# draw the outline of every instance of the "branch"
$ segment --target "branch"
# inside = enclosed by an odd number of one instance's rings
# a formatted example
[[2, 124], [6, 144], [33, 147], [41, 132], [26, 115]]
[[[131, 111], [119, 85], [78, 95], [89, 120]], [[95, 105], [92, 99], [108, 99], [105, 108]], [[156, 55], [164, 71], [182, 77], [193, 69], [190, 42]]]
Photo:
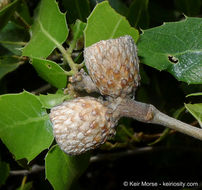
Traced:
[[16, 170], [10, 171], [10, 175], [26, 175], [39, 172], [43, 171], [45, 168], [44, 166], [34, 165], [33, 165], [30, 170]]
[[47, 84], [31, 92], [33, 94], [37, 95], [43, 92], [45, 92], [52, 87], [51, 86], [50, 84]]
[[139, 102], [135, 101], [131, 99], [123, 99], [119, 105], [117, 107], [114, 113], [115, 117], [130, 117], [137, 120], [142, 122], [149, 123], [158, 124], [175, 130], [193, 137], [197, 139], [202, 140], [202, 129], [194, 127], [188, 124], [184, 123], [165, 114], [161, 112], [156, 108], [152, 105]]
[[[90, 163], [91, 163], [108, 160], [113, 160], [123, 157], [131, 155], [144, 153], [149, 151], [156, 150], [156, 147], [142, 147], [144, 148], [139, 148], [132, 150], [128, 150], [120, 152], [110, 153], [99, 154], [91, 157], [90, 159]], [[165, 150], [165, 147], [164, 148]]]
[[90, 157], [90, 163], [92, 163], [104, 161], [111, 161], [119, 159], [125, 157], [133, 155], [138, 155], [150, 153], [156, 152], [160, 152], [164, 151], [171, 152], [171, 151], [178, 152], [185, 151], [185, 152], [189, 151], [196, 152], [201, 152], [201, 149], [199, 148], [187, 147], [183, 147], [179, 146], [171, 147], [159, 146], [161, 147], [146, 147], [136, 148], [132, 150], [121, 151], [121, 152], [100, 153], [96, 155]]
[[24, 24], [24, 25], [27, 29], [31, 29], [29, 28], [31, 27], [28, 22], [26, 22], [26, 20], [16, 11], [15, 10], [14, 17], [18, 20], [23, 24]]
[[[112, 120], [117, 121], [118, 121], [119, 118], [124, 117], [129, 117], [142, 122], [147, 123], [151, 123], [161, 125], [180, 132], [193, 137], [197, 139], [202, 140], [202, 129], [197, 128], [173, 118], [161, 112], [156, 108], [152, 105], [139, 102], [133, 100], [128, 98], [124, 99], [120, 98], [108, 100], [112, 101], [111, 102], [108, 107], [112, 110], [113, 110], [113, 116]], [[83, 71], [73, 76], [70, 80], [75, 90], [85, 90], [89, 93], [90, 92], [99, 92], [99, 91], [96, 86], [88, 75]]]
[[88, 93], [95, 92], [99, 92], [99, 91], [96, 86], [91, 79], [90, 76], [87, 75], [83, 69], [81, 69], [80, 72], [79, 72], [75, 75], [69, 78], [69, 80], [73, 86], [74, 89], [78, 91], [82, 91], [84, 90]]

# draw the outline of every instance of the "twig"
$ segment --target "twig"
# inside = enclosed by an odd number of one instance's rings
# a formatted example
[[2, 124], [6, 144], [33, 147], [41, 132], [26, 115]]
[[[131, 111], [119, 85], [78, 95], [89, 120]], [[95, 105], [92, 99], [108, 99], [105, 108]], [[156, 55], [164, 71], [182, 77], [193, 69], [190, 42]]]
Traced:
[[0, 43], [5, 44], [17, 45], [24, 46], [28, 43], [25, 42], [18, 41], [12, 42], [14, 41], [0, 41]]
[[12, 170], [10, 171], [10, 175], [14, 175], [12, 176], [17, 175], [27, 175], [43, 171], [45, 168], [44, 166], [34, 165], [33, 165], [30, 170]]
[[193, 137], [197, 139], [202, 140], [202, 129], [197, 128], [173, 118], [161, 112], [156, 108], [152, 105], [139, 102], [135, 101], [131, 99], [123, 99], [123, 101], [119, 104], [117, 109], [115, 115], [119, 115], [119, 117], [130, 117], [137, 120], [142, 122], [149, 123], [158, 124], [175, 130]]
[[[117, 98], [117, 100], [112, 100], [111, 106], [109, 103], [109, 108], [111, 107], [113, 108], [116, 104], [115, 108], [116, 107], [113, 111], [113, 120], [116, 121], [120, 118], [123, 117], [129, 117], [142, 122], [147, 123], [151, 123], [161, 125], [178, 131], [185, 134], [193, 137], [197, 139], [202, 140], [202, 129], [194, 127], [188, 124], [184, 123], [165, 114], [161, 112], [156, 108], [152, 105], [139, 102], [135, 101], [134, 100], [129, 98], [123, 99]], [[79, 80], [74, 80], [70, 81], [75, 89], [76, 90], [85, 90], [88, 92], [94, 92], [94, 91], [98, 92], [98, 90], [93, 82], [89, 76], [84, 76], [81, 74], [82, 78], [81, 76]]]
[[65, 60], [69, 65], [71, 69], [70, 73], [71, 71], [74, 75], [75, 74], [78, 72], [78, 65], [74, 63], [73, 59], [72, 58], [70, 53], [66, 51], [66, 49], [56, 40], [48, 33], [41, 23], [41, 22], [38, 21], [40, 28], [45, 35], [54, 43], [62, 54], [64, 59], [65, 59]]
[[73, 86], [75, 90], [80, 91], [84, 90], [89, 93], [94, 92], [99, 92], [99, 91], [96, 86], [91, 79], [85, 72], [82, 68], [79, 72], [75, 75], [69, 78], [69, 80]]
[[176, 151], [174, 152], [181, 151], [186, 151], [201, 152], [201, 149], [199, 148], [190, 148], [178, 146], [179, 147], [167, 147], [162, 146], [158, 147], [148, 147], [136, 148], [132, 150], [120, 151], [122, 152], [108, 153], [98, 154], [90, 158], [90, 163], [100, 162], [101, 161], [112, 160], [116, 160], [123, 157], [127, 156], [136, 155], [142, 154], [150, 152], [167, 151], [167, 152]]
[[22, 17], [21, 16], [16, 10], [14, 14], [14, 15], [16, 18], [17, 19], [24, 24], [24, 26], [28, 29], [30, 29], [30, 25], [26, 22], [24, 18]]
[[128, 150], [123, 152], [111, 153], [99, 154], [95, 156], [92, 156], [90, 159], [90, 163], [96, 162], [104, 160], [111, 160], [126, 156], [130, 155], [139, 154], [146, 152], [151, 151], [156, 148], [152, 147], [142, 147], [144, 148], [140, 148], [132, 150]]
[[27, 176], [24, 176], [22, 180], [21, 187], [20, 185], [20, 190], [23, 190], [26, 182], [27, 180]]
[[51, 88], [51, 85], [49, 84], [47, 84], [31, 92], [33, 94], [37, 95], [41, 93], [46, 91]]

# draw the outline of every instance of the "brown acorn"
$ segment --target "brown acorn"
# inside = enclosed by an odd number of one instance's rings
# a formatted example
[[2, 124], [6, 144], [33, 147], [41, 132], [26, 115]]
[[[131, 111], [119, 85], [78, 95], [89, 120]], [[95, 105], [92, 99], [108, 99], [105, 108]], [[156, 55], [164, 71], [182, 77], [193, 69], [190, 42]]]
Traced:
[[85, 152], [91, 149], [93, 149], [104, 143], [108, 138], [115, 134], [114, 123], [112, 123], [110, 119], [111, 115], [107, 112], [108, 108], [105, 106], [95, 98], [91, 97], [81, 97], [72, 100], [63, 102], [62, 104], [55, 107], [51, 109], [50, 118], [53, 125], [53, 130], [55, 138], [58, 144], [62, 150], [68, 154], [73, 155], [77, 155]]
[[137, 54], [137, 49], [135, 44], [131, 36], [127, 35], [116, 39], [103, 40], [92, 45], [92, 46], [85, 48], [84, 53], [84, 60], [90, 76], [102, 95], [106, 95], [110, 96], [114, 98], [120, 97], [124, 97], [132, 93], [138, 86], [140, 78], [139, 71], [139, 60]]

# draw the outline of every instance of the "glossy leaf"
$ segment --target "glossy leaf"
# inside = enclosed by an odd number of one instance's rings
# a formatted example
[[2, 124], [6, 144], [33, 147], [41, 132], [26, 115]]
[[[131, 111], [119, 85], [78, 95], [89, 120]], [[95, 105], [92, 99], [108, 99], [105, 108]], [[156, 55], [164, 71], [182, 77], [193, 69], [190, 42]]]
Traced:
[[3, 56], [5, 57], [0, 57], [0, 79], [8, 73], [16, 69], [20, 64], [18, 59], [10, 56]]
[[67, 100], [71, 98], [69, 95], [59, 94], [48, 94], [46, 95], [39, 95], [39, 97], [38, 97], [44, 108], [50, 109], [55, 106], [60, 104], [65, 100]]
[[9, 167], [9, 164], [5, 162], [2, 162], [0, 159], [0, 186], [4, 184], [5, 184], [6, 180], [9, 175], [9, 169], [10, 171]]
[[185, 20], [177, 22], [165, 23], [164, 25], [146, 30], [144, 30], [142, 35], [138, 44], [138, 52], [139, 56], [143, 58], [143, 63], [159, 70], [165, 70], [171, 73], [177, 80], [186, 82], [189, 84], [202, 84], [202, 18], [186, 18]]
[[32, 37], [28, 44], [27, 44], [23, 50], [23, 54], [24, 56], [35, 57], [41, 57], [45, 58], [57, 47], [61, 46], [61, 45], [66, 39], [68, 34], [68, 30], [65, 17], [65, 14], [61, 13], [59, 9], [58, 5], [55, 0], [42, 0], [39, 6], [38, 14], [37, 14], [36, 18], [32, 27]]
[[85, 170], [87, 168], [89, 160], [89, 155], [87, 154], [82, 155], [78, 156], [70, 156], [65, 153], [56, 145], [50, 149], [45, 159], [46, 178], [47, 178], [54, 188], [54, 190], [66, 190], [70, 189], [71, 186]]
[[66, 86], [67, 80], [67, 76], [65, 72], [59, 65], [52, 61], [43, 59], [35, 58], [32, 59], [32, 64], [41, 78], [42, 78], [54, 86], [58, 88], [64, 88]]
[[78, 19], [85, 22], [86, 20], [86, 19], [90, 13], [90, 7], [89, 0], [73, 0], [75, 1], [69, 0], [62, 0], [64, 7], [67, 12], [67, 17], [68, 23], [72, 23], [77, 19]]
[[197, 103], [199, 104], [185, 104], [186, 109], [196, 118], [202, 128], [202, 103]]
[[53, 140], [52, 128], [50, 123], [49, 116], [38, 99], [34, 95], [29, 93], [25, 91], [25, 92], [18, 94], [8, 94], [0, 96], [0, 137], [4, 143], [10, 151], [10, 152], [14, 154], [16, 160], [26, 158], [29, 162], [45, 149], [49, 147]]
[[129, 21], [132, 26], [136, 27], [138, 26], [142, 28], [147, 28], [149, 24], [149, 19], [148, 6], [149, 0], [133, 0], [132, 4], [130, 6], [127, 18], [128, 18]]
[[136, 43], [137, 40], [139, 35], [137, 30], [134, 28], [132, 28], [126, 18], [118, 14], [114, 9], [110, 7], [109, 3], [106, 1], [103, 2], [98, 4], [97, 5], [91, 14], [88, 18], [87, 25], [84, 32], [85, 40], [85, 46], [87, 47], [101, 40], [107, 40], [105, 39], [115, 38], [126, 35], [131, 35]]
[[13, 14], [17, 8], [18, 4], [19, 4], [20, 0], [17, 0], [13, 1], [14, 2], [8, 4], [7, 6], [3, 7], [4, 8], [0, 10], [0, 29], [2, 29], [7, 23], [10, 19]]

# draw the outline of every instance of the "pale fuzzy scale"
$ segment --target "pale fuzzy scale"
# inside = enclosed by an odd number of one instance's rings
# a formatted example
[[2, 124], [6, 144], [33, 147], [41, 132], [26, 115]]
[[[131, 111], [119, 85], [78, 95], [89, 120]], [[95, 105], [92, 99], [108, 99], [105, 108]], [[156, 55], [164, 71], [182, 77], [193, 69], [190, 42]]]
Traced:
[[115, 134], [114, 125], [106, 120], [107, 116], [107, 108], [101, 103], [96, 99], [92, 97], [81, 97], [76, 99], [62, 103], [62, 104], [51, 109], [50, 118], [53, 125], [53, 130], [55, 138], [58, 144], [62, 150], [71, 155], [75, 155], [80, 154], [91, 149], [93, 149], [104, 143], [110, 136]]
[[84, 57], [87, 69], [93, 81], [99, 89], [102, 95], [108, 95], [116, 98], [120, 96], [124, 97], [129, 94], [136, 89], [139, 83], [140, 78], [139, 71], [139, 62], [137, 54], [137, 49], [131, 36], [127, 35], [116, 39], [103, 40], [92, 45], [92, 46], [85, 48], [84, 53]]

